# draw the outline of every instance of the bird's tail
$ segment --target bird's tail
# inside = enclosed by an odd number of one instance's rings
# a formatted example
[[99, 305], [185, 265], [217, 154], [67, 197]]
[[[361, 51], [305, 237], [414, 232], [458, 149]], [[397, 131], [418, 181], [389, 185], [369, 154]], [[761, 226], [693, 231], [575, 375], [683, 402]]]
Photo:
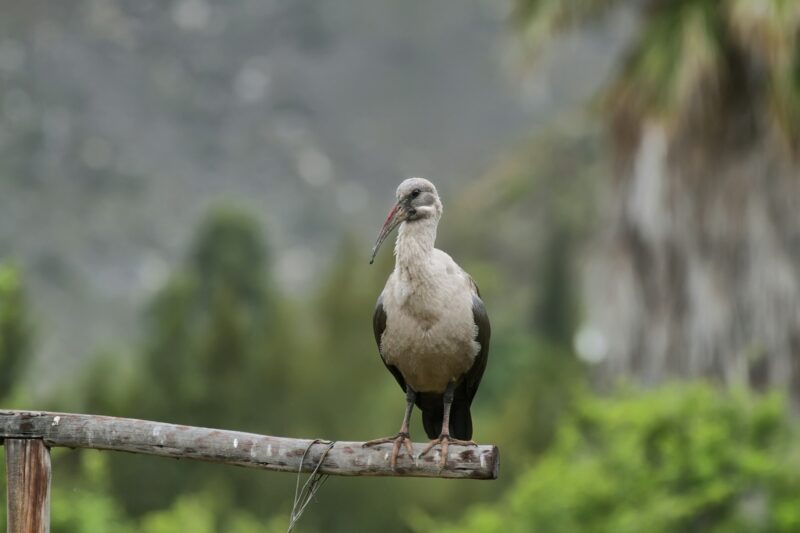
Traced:
[[[451, 409], [449, 427], [451, 437], [461, 440], [471, 440], [473, 431], [469, 404], [465, 401], [459, 401], [457, 398], [452, 404]], [[427, 406], [422, 412], [422, 420], [425, 431], [429, 438], [434, 439], [440, 435], [442, 427], [443, 409], [441, 402], [436, 406]]]

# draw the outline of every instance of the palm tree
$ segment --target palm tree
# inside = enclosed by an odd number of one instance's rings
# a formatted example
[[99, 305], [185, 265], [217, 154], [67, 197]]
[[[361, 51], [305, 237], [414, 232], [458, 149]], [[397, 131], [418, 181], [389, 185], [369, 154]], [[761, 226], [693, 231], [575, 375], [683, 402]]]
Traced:
[[514, 18], [523, 43], [535, 52], [547, 43], [551, 35], [578, 25], [624, 3], [640, 9], [640, 33], [631, 41], [617, 72], [599, 100], [616, 149], [612, 200], [586, 272], [585, 319], [582, 334], [594, 356], [602, 359], [601, 376], [633, 375], [648, 384], [674, 377], [707, 377], [729, 384], [785, 387], [800, 399], [800, 174], [800, 1], [786, 0], [516, 0]]

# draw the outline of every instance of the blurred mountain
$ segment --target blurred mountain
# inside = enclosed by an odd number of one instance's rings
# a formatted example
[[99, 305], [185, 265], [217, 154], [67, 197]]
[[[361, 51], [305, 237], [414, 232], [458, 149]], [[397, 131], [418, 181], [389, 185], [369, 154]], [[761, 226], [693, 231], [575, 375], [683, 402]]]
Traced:
[[182, 254], [192, 228], [212, 203], [234, 203], [254, 213], [269, 235], [278, 278], [287, 290], [302, 292], [328, 266], [330, 255], [345, 230], [364, 238], [365, 257], [380, 214], [389, 205], [396, 182], [411, 174], [431, 176], [447, 191], [482, 174], [502, 148], [519, 142], [559, 110], [590, 95], [612, 63], [624, 20], [611, 19], [588, 31], [563, 38], [535, 78], [521, 83], [509, 75], [504, 3], [452, 0], [441, 2], [352, 0], [335, 4], [319, 0], [219, 1], [88, 0], [66, 4], [49, 0], [5, 3], [0, 26], [0, 258], [18, 260], [29, 281], [34, 309], [43, 323], [37, 370], [56, 377], [89, 351], [129, 338], [137, 309], [164, 283], [168, 270]]

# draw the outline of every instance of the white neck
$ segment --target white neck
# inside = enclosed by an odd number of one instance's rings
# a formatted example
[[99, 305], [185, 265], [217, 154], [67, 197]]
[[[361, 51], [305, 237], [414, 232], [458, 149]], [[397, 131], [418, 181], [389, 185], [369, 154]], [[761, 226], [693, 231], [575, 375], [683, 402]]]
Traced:
[[401, 276], [416, 279], [424, 279], [429, 277], [431, 261], [430, 256], [433, 251], [437, 233], [438, 217], [428, 217], [411, 223], [405, 222], [400, 225], [395, 246], [396, 263], [395, 268]]

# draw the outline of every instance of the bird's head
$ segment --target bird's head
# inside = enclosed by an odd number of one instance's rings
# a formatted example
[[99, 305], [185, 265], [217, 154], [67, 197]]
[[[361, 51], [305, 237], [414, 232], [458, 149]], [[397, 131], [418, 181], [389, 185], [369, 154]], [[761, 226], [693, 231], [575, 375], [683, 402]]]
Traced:
[[373, 248], [370, 264], [374, 261], [375, 256], [382, 243], [393, 230], [402, 223], [414, 223], [426, 220], [438, 221], [441, 216], [443, 207], [435, 187], [431, 182], [423, 178], [414, 177], [404, 180], [398, 187], [396, 193], [397, 202], [390, 211]]

